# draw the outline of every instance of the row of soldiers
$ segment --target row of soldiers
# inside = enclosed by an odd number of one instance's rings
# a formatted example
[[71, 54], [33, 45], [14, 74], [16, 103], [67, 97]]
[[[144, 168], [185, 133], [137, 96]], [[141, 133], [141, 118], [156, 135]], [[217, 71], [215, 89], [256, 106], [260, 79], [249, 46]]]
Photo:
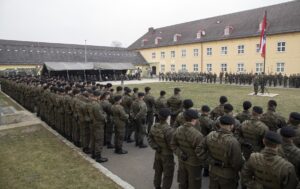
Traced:
[[[165, 73], [159, 73], [159, 81], [172, 81], [177, 82], [181, 81], [184, 82], [217, 83], [217, 80], [220, 84], [224, 83], [226, 84], [247, 85], [252, 85], [254, 81], [255, 74], [251, 73], [236, 73], [220, 72], [218, 77], [216, 73], [210, 73], [184, 72], [177, 73], [175, 72], [171, 73], [171, 72]], [[275, 87], [280, 86], [294, 88], [300, 88], [300, 74], [292, 74], [289, 76], [285, 74], [284, 75], [275, 73], [276, 74], [265, 74], [264, 78], [266, 83], [269, 87], [273, 86]]]
[[[110, 148], [115, 147], [115, 153], [123, 154], [128, 152], [122, 148], [122, 141], [132, 142], [131, 135], [135, 132], [134, 138], [137, 146], [141, 148], [147, 147], [143, 140], [148, 132], [149, 145], [156, 151], [154, 163], [155, 174], [154, 179], [154, 187], [159, 188], [171, 188], [174, 170], [174, 153], [178, 156], [179, 165], [178, 172], [179, 188], [201, 188], [202, 169], [205, 176], [210, 176], [210, 188], [236, 188], [241, 174], [243, 186], [251, 188], [255, 185], [261, 188], [295, 188], [297, 181], [294, 165], [299, 171], [300, 121], [300, 114], [295, 112], [291, 113], [288, 123], [276, 111], [277, 103], [273, 100], [269, 101], [267, 112], [263, 113], [262, 107], [254, 106], [251, 112], [252, 103], [247, 101], [243, 102], [244, 111], [233, 117], [233, 107], [225, 96], [220, 97], [220, 105], [212, 110], [206, 105], [201, 108], [200, 112], [193, 109], [193, 101], [189, 99], [182, 100], [180, 88], [174, 88], [174, 93], [170, 98], [166, 98], [166, 92], [161, 90], [159, 98], [155, 98], [151, 93], [151, 87], [145, 87], [145, 93], [138, 92], [138, 88], [133, 88], [134, 92], [131, 96], [131, 89], [118, 86], [115, 93], [110, 84], [105, 86], [91, 83], [62, 83], [56, 80], [42, 81], [36, 78], [12, 78], [1, 80], [3, 90], [28, 109], [36, 112], [51, 126], [78, 146], [82, 146], [85, 153], [92, 153], [97, 162], [104, 162], [108, 160], [101, 155], [104, 140]], [[111, 145], [112, 124], [115, 129], [115, 146]], [[105, 104], [110, 105], [111, 113], [106, 112]], [[277, 149], [281, 149], [281, 156], [278, 156]], [[281, 132], [282, 138], [275, 132]], [[111, 133], [104, 139], [104, 135]], [[166, 120], [170, 117], [170, 123]], [[244, 165], [244, 159], [248, 160]], [[107, 118], [109, 114], [111, 119]]]

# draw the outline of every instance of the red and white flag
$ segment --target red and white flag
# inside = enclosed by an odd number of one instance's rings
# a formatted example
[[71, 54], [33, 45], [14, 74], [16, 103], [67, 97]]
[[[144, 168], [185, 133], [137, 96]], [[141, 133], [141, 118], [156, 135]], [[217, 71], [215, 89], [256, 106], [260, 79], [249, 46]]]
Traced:
[[262, 22], [261, 29], [260, 44], [260, 52], [261, 56], [265, 58], [266, 50], [266, 30], [267, 22], [266, 15], [267, 17], [266, 11]]

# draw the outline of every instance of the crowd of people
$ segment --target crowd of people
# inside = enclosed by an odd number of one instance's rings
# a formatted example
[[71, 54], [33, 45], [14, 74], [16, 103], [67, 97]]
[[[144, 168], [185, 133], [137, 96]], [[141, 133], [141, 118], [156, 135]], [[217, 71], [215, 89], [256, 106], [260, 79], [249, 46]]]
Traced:
[[142, 89], [117, 86], [113, 87], [110, 83], [103, 85], [91, 81], [83, 82], [77, 82], [62, 80], [55, 78], [23, 77], [16, 77], [0, 78], [2, 90], [30, 111], [34, 112], [51, 127], [95, 159], [99, 164], [108, 161], [102, 154], [103, 145], [113, 150], [117, 154], [124, 154], [128, 153], [123, 147], [123, 142], [134, 143], [137, 148], [147, 148], [146, 139], [148, 143], [155, 151], [154, 166], [154, 188], [159, 189], [169, 189], [172, 185], [175, 166], [174, 155], [178, 157], [178, 181], [180, 189], [200, 189], [202, 184], [202, 177], [209, 177], [211, 189], [237, 188], [240, 182], [243, 188], [253, 188], [292, 189], [297, 187], [300, 176], [300, 112], [291, 112], [288, 118], [284, 118], [276, 110], [277, 104], [275, 100], [268, 100], [268, 109], [264, 111], [262, 107], [254, 105], [249, 101], [243, 102], [244, 111], [234, 115], [233, 111], [234, 107], [229, 103], [227, 96], [221, 96], [219, 100], [220, 104], [213, 109], [206, 105], [202, 106], [200, 110], [193, 109], [193, 99], [182, 99], [180, 88], [174, 88], [174, 93], [168, 99], [164, 90], [160, 91], [159, 97], [154, 97], [151, 93], [151, 87], [146, 87]]
[[[219, 82], [221, 84], [226, 84], [247, 85], [252, 85], [256, 74], [252, 73], [236, 73], [220, 72], [219, 74], [208, 72], [210, 73], [185, 72], [175, 73], [177, 72], [159, 73], [159, 80], [162, 81], [186, 82], [209, 83], [215, 83]], [[264, 74], [265, 84], [270, 87], [272, 86], [277, 87], [275, 86], [280, 86], [292, 88], [300, 88], [300, 74], [282, 75], [280, 72], [279, 74], [275, 73], [276, 74]]]

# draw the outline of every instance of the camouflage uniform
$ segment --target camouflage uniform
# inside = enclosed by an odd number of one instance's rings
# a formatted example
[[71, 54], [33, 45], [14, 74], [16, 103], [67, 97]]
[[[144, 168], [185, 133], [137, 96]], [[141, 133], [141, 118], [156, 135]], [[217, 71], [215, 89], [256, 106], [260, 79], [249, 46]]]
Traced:
[[202, 176], [202, 170], [203, 162], [197, 158], [195, 151], [196, 147], [202, 142], [203, 136], [199, 131], [195, 129], [193, 125], [189, 122], [186, 122], [185, 124], [176, 129], [171, 144], [173, 150], [178, 157], [179, 162], [178, 175], [177, 179], [179, 184], [179, 189], [196, 189], [201, 188]]
[[[131, 94], [127, 94], [125, 93], [123, 97], [121, 105], [124, 107], [125, 112], [129, 115], [130, 113], [130, 109], [133, 102], [132, 98], [133, 97], [129, 95]], [[130, 123], [130, 118], [126, 120], [126, 124], [125, 139], [126, 140], [129, 142], [131, 142], [131, 136], [133, 132], [133, 126], [131, 122]]]
[[63, 100], [64, 104], [64, 108], [65, 112], [64, 110], [65, 115], [64, 113], [65, 127], [65, 135], [67, 139], [72, 140], [72, 114], [71, 103], [72, 99], [69, 95], [65, 95]]
[[239, 123], [242, 123], [246, 120], [250, 120], [251, 118], [251, 112], [248, 110], [244, 110], [244, 111], [236, 115], [235, 118], [241, 122]]
[[156, 116], [160, 113], [159, 112], [162, 108], [166, 108], [167, 106], [167, 100], [164, 96], [160, 96], [160, 97], [156, 99], [155, 104], [155, 110], [156, 122], [159, 122], [158, 116]]
[[[173, 129], [164, 121], [165, 122], [156, 123], [151, 129], [149, 133], [148, 140], [150, 146], [155, 150], [156, 150], [155, 155], [154, 163], [153, 167], [155, 171], [154, 180], [154, 184], [155, 188], [168, 189], [170, 189], [172, 185], [174, 170], [174, 165], [175, 167], [173, 152], [170, 145], [173, 134]], [[162, 174], [163, 176], [163, 182], [162, 179]]]
[[112, 140], [113, 128], [112, 117], [111, 119], [112, 114], [111, 109], [112, 105], [108, 100], [104, 99], [103, 101], [102, 99], [100, 103], [103, 108], [104, 111], [107, 115], [107, 121], [105, 125], [105, 138], [104, 136], [105, 140], [105, 144], [110, 145]]
[[277, 149], [274, 149], [267, 147], [260, 153], [252, 153], [249, 159], [245, 164], [243, 168], [242, 173], [243, 183], [249, 188], [262, 188], [283, 189], [287, 189], [296, 188], [298, 182], [297, 179], [294, 167], [292, 164], [285, 160], [281, 157], [277, 155]]
[[177, 116], [182, 110], [182, 102], [183, 104], [181, 96], [179, 94], [171, 96], [167, 101], [167, 104], [171, 111], [171, 122], [170, 124], [172, 128], [173, 126]]
[[284, 118], [273, 110], [269, 109], [268, 110], [268, 111], [262, 115], [261, 120], [263, 122], [268, 126], [271, 131], [275, 131], [275, 133], [278, 129], [283, 127], [286, 126], [286, 122]]
[[201, 133], [205, 136], [206, 136], [212, 131], [214, 122], [212, 122], [214, 121], [210, 119], [208, 115], [202, 114], [201, 114], [199, 118], [200, 125], [201, 129]]
[[150, 131], [151, 127], [153, 124], [154, 120], [155, 104], [155, 99], [150, 93], [146, 93], [144, 99], [145, 102], [147, 106], [147, 116], [146, 120], [148, 128], [147, 129], [148, 133]]
[[223, 115], [224, 115], [224, 104], [220, 104], [220, 105], [216, 107], [211, 111], [210, 115], [213, 120], [215, 120], [219, 117]]

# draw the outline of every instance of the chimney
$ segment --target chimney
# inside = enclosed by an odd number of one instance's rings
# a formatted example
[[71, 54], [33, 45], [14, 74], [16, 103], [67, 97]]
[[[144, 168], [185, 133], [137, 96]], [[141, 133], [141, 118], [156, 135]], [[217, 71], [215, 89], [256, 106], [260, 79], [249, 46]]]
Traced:
[[155, 32], [155, 31], [154, 27], [149, 27], [148, 30], [149, 33], [154, 34]]

